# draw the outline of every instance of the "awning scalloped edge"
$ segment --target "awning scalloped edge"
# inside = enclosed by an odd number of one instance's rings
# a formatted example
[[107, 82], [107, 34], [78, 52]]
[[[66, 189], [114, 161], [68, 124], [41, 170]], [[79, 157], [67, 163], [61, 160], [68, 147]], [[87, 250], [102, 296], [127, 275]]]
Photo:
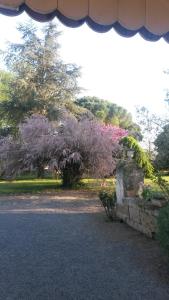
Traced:
[[69, 27], [75, 28], [80, 26], [84, 24], [85, 23], [93, 30], [97, 32], [103, 33], [107, 32], [113, 28], [118, 34], [124, 37], [132, 37], [138, 33], [146, 40], [151, 41], [157, 41], [161, 38], [162, 38], [166, 39], [164, 40], [169, 43], [169, 32], [166, 33], [162, 35], [158, 35], [151, 32], [147, 29], [144, 26], [136, 30], [130, 30], [121, 25], [119, 22], [114, 22], [113, 24], [107, 25], [103, 25], [99, 24], [94, 21], [89, 17], [86, 17], [82, 19], [78, 20], [74, 20], [67, 17], [62, 14], [59, 10], [55, 10], [52, 12], [45, 14], [40, 13], [33, 10], [25, 4], [22, 4], [20, 7], [13, 9], [1, 6], [0, 7], [0, 13], [7, 16], [17, 16], [24, 12], [24, 11], [33, 19], [40, 22], [46, 22], [51, 20], [55, 18], [56, 17], [65, 25]]

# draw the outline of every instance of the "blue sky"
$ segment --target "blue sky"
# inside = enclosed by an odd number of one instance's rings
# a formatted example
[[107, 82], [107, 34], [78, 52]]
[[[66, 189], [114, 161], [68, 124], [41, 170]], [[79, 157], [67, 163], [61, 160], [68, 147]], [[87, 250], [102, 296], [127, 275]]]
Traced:
[[[66, 27], [59, 23], [59, 28], [62, 32], [60, 39], [61, 47], [60, 54], [64, 61], [75, 63], [82, 67], [82, 75], [79, 83], [86, 90], [82, 93], [86, 95], [97, 96], [123, 106], [133, 113], [136, 105], [143, 105], [158, 113], [165, 113], [165, 108], [164, 100], [166, 91], [169, 86], [169, 75], [164, 74], [165, 70], [169, 69], [169, 44], [162, 40], [154, 43], [145, 41], [138, 35], [132, 38], [125, 38], [120, 36], [113, 30], [103, 34], [94, 32], [86, 25], [76, 29]], [[16, 41], [19, 37], [16, 28], [17, 23], [30, 19], [24, 14], [18, 17], [11, 18], [0, 15], [0, 48], [5, 48], [5, 44], [7, 40], [12, 41]]]

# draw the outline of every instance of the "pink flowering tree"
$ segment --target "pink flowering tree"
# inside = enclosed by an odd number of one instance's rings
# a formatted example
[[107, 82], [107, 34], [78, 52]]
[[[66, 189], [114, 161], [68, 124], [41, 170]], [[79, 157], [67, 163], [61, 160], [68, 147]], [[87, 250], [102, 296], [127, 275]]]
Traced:
[[5, 177], [6, 178], [10, 178], [15, 176], [16, 172], [17, 169], [18, 171], [18, 166], [21, 165], [21, 159], [20, 142], [19, 142], [11, 136], [6, 136], [8, 137], [0, 138], [0, 175]]
[[13, 176], [17, 173], [24, 170], [29, 170], [33, 168], [37, 169], [37, 176], [42, 178], [45, 166], [53, 166], [62, 173], [63, 186], [70, 187], [79, 181], [84, 174], [87, 176], [103, 177], [112, 173], [116, 166], [116, 157], [119, 152], [119, 140], [128, 134], [125, 130], [111, 126], [104, 126], [98, 122], [86, 120], [80, 121], [79, 122], [74, 118], [70, 118], [68, 117], [58, 124], [51, 123], [46, 117], [39, 115], [32, 115], [31, 117], [26, 119], [24, 123], [20, 124], [17, 138], [9, 137], [0, 139], [0, 165], [2, 173], [6, 176]]
[[128, 131], [119, 127], [111, 125], [103, 125], [102, 124], [101, 129], [104, 133], [109, 133], [111, 135], [112, 139], [113, 142], [116, 143], [114, 142], [119, 142], [122, 138], [128, 135]]
[[63, 123], [60, 129], [60, 134], [63, 139], [63, 143], [64, 147], [62, 152], [58, 161], [59, 168], [61, 171], [63, 179], [63, 186], [71, 186], [79, 181], [84, 174], [88, 176], [101, 177], [107, 176], [112, 173], [116, 166], [116, 157], [119, 151], [119, 142], [121, 138], [127, 135], [127, 131], [111, 126], [104, 126], [97, 122], [86, 120], [79, 122], [75, 119], [71, 119], [67, 118]]
[[18, 134], [16, 138], [11, 136], [4, 138], [0, 139], [0, 160], [1, 174], [4, 174], [5, 177], [14, 177], [16, 174], [26, 170], [37, 169], [37, 178], [42, 178], [44, 174], [44, 170], [45, 166], [47, 166], [51, 159], [51, 157], [55, 155], [56, 150], [59, 151], [60, 142], [60, 138], [56, 130], [55, 126], [45, 117], [41, 115], [35, 115], [25, 119], [23, 123], [19, 125]]
[[37, 178], [44, 178], [44, 168], [50, 163], [51, 159], [60, 148], [61, 144], [61, 140], [56, 129], [56, 126], [51, 122], [44, 116], [34, 114], [30, 118], [26, 118], [24, 123], [20, 124], [19, 129], [19, 133], [21, 149], [21, 153], [23, 153], [23, 164], [20, 165], [25, 165], [29, 168], [30, 165], [37, 170]]

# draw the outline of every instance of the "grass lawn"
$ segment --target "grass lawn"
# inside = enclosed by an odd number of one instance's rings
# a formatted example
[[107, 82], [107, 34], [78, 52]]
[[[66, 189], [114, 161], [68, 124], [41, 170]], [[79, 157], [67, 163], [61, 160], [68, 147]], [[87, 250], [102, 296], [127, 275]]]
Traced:
[[[145, 179], [144, 182], [146, 185], [150, 185], [151, 186], [153, 190], [158, 191], [160, 191], [160, 189], [158, 185], [154, 183], [149, 179]], [[169, 183], [169, 176], [164, 176], [163, 178]]]
[[28, 179], [26, 180], [5, 181], [0, 181], [0, 195], [9, 194], [15, 194], [30, 193], [34, 194], [36, 193], [54, 191], [60, 186], [61, 182], [57, 181], [59, 180], [45, 179], [38, 180], [36, 179]]
[[[18, 194], [29, 193], [33, 194], [42, 193], [49, 193], [61, 190], [61, 180], [57, 179], [38, 179], [30, 178], [32, 179], [27, 179], [23, 178], [25, 179], [20, 179], [12, 181], [0, 181], [0, 195]], [[84, 190], [94, 191], [98, 192], [103, 189], [106, 190], [114, 190], [114, 179], [109, 179], [104, 180], [98, 179], [83, 179], [80, 184], [73, 188], [76, 190]]]
[[[59, 179], [53, 179], [49, 178], [43, 179], [35, 179], [33, 176], [31, 177], [26, 176], [16, 180], [12, 181], [0, 181], [0, 195], [21, 194], [28, 193], [32, 194], [45, 193], [50, 193], [58, 191], [62, 189], [61, 184], [61, 180]], [[115, 186], [115, 182], [114, 178], [109, 178], [111, 179], [85, 179], [81, 180], [80, 184], [73, 188], [75, 190], [88, 191], [86, 190], [91, 191], [98, 192], [102, 190], [113, 191]], [[145, 184], [150, 185], [151, 185], [153, 190], [158, 192], [160, 189], [158, 186], [153, 183], [152, 183], [150, 179], [145, 179]], [[165, 178], [169, 183], [169, 176], [165, 176]]]

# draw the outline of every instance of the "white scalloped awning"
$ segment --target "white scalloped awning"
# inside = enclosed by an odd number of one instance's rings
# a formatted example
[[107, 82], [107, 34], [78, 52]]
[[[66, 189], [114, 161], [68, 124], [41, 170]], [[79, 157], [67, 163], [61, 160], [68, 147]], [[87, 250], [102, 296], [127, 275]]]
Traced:
[[19, 14], [23, 11], [25, 11], [33, 18], [40, 21], [46, 21], [51, 19], [56, 16], [65, 24], [72, 27], [79, 26], [85, 22], [86, 22], [95, 30], [103, 32], [108, 30], [113, 27], [121, 34], [125, 36], [131, 36], [138, 32], [143, 35], [144, 38], [151, 40], [157, 40], [163, 36], [169, 42], [169, 0], [90, 0], [34, 0], [0, 0], [0, 12], [9, 15], [15, 15]]

